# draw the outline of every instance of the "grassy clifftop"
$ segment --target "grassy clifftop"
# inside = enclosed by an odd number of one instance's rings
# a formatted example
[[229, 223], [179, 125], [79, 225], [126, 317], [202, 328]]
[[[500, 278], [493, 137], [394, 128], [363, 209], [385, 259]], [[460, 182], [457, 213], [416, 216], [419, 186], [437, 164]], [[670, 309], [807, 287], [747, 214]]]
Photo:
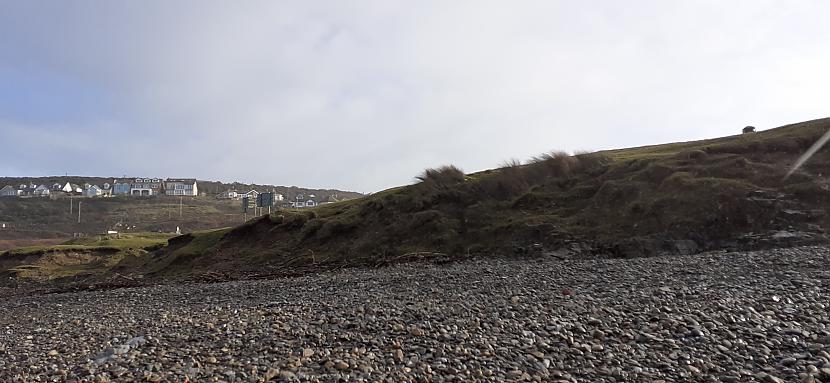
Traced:
[[[299, 213], [286, 212], [253, 221], [215, 236], [196, 253], [172, 263], [194, 270], [270, 270], [275, 272], [318, 265], [382, 264], [410, 258], [429, 257], [453, 258], [479, 254], [547, 253], [559, 256], [637, 256], [661, 253], [683, 253], [722, 248], [739, 248], [823, 240], [829, 221], [824, 209], [830, 201], [828, 170], [830, 150], [823, 149], [787, 181], [783, 177], [796, 158], [830, 128], [830, 119], [821, 119], [754, 133], [707, 140], [625, 149], [570, 156], [558, 153], [543, 154], [524, 165], [512, 162], [499, 169], [466, 175], [451, 167], [426, 171], [419, 183], [378, 193], [361, 199], [334, 204]], [[178, 259], [180, 245], [169, 245], [164, 256]], [[199, 237], [181, 238], [182, 243]]]
[[708, 140], [615, 150], [572, 156], [554, 152], [538, 156], [526, 164], [511, 162], [501, 168], [467, 175], [452, 167], [427, 170], [416, 184], [387, 190], [373, 195], [300, 212], [285, 211], [228, 229], [195, 233], [173, 238], [165, 248], [124, 260], [113, 269], [163, 278], [217, 273], [226, 276], [288, 274], [304, 270], [359, 265], [377, 265], [421, 258], [453, 259], [476, 255], [509, 255], [535, 253], [561, 257], [609, 256], [614, 257], [645, 256], [661, 253], [685, 253], [722, 248], [742, 248], [824, 241], [829, 220], [824, 209], [830, 202], [830, 150], [824, 148], [794, 175], [784, 181], [784, 175], [796, 158], [830, 128], [830, 119], [821, 119], [754, 133]]

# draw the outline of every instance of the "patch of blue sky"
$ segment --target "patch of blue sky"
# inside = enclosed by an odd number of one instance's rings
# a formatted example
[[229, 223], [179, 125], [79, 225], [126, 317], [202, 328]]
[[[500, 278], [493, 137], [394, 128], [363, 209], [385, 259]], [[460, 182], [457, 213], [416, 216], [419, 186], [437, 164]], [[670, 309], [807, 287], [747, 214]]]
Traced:
[[113, 113], [113, 106], [106, 92], [100, 88], [74, 78], [56, 75], [46, 72], [26, 71], [0, 67], [0, 119], [21, 124], [84, 123], [108, 118]]

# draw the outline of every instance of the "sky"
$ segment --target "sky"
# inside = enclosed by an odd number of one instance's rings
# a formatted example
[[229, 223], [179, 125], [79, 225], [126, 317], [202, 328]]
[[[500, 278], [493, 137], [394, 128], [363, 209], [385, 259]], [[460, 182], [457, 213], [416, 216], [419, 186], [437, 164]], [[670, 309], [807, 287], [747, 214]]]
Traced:
[[0, 176], [37, 176], [58, 175], [180, 177], [373, 192], [411, 182], [424, 168], [452, 164], [468, 172], [492, 168], [511, 158], [524, 159], [550, 150], [600, 150], [716, 137], [739, 133], [746, 124], [764, 129], [827, 116], [830, 97], [830, 1], [720, 1], [595, 1], [391, 1], [216, 1], [204, 0], [86, 1], [0, 1]]

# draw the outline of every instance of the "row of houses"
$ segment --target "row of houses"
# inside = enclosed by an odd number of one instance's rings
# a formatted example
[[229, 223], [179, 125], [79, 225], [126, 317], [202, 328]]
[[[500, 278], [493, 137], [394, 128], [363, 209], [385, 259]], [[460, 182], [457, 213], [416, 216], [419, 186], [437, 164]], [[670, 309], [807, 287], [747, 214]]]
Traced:
[[[260, 192], [254, 189], [246, 192], [241, 192], [234, 190], [230, 189], [215, 196], [217, 199], [226, 200], [241, 200], [246, 197], [251, 205], [258, 199]], [[272, 191], [275, 206], [283, 206], [285, 198], [283, 194], [276, 193]]]
[[[275, 206], [286, 208], [308, 208], [320, 205], [339, 201], [336, 196], [330, 196], [323, 201], [318, 201], [317, 196], [313, 194], [305, 195], [300, 193], [290, 200], [285, 200], [285, 198], [282, 194], [274, 193], [274, 202]], [[246, 192], [241, 192], [234, 190], [228, 190], [217, 195], [216, 196], [217, 199], [240, 200], [247, 197], [249, 201], [256, 201], [260, 193], [259, 191], [253, 189]]]
[[181, 196], [198, 196], [198, 185], [196, 179], [177, 179], [169, 178], [165, 180], [157, 178], [123, 178], [113, 180], [113, 195], [151, 196], [158, 195]]
[[112, 184], [106, 183], [100, 186], [86, 183], [82, 186], [68, 182], [62, 185], [58, 183], [38, 185], [33, 183], [22, 184], [17, 187], [10, 185], [4, 186], [0, 191], [0, 197], [47, 197], [55, 195], [79, 195], [87, 197], [112, 196], [114, 195], [143, 196], [167, 195], [174, 196], [198, 196], [198, 187], [196, 179], [168, 179], [164, 180], [156, 178], [123, 178], [114, 180]]
[[284, 207], [299, 208], [303, 208], [314, 207], [320, 204], [316, 199], [317, 197], [313, 194], [306, 196], [303, 194], [298, 194], [294, 199], [283, 205]]
[[[83, 195], [90, 192], [99, 195], [100, 188], [94, 185], [86, 184], [82, 186], [68, 182], [64, 185], [57, 183], [50, 185], [47, 184], [39, 185], [32, 183], [26, 184], [22, 184], [16, 187], [9, 185], [3, 187], [0, 191], [0, 197], [47, 197], [60, 194]], [[109, 188], [109, 184], [105, 184], [105, 188]], [[98, 188], [98, 190], [94, 189], [93, 187]]]

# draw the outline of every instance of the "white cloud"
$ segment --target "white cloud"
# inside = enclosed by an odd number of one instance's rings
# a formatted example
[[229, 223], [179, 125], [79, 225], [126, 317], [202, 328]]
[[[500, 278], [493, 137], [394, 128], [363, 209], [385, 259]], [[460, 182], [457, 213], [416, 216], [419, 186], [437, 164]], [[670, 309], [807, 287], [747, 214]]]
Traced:
[[[830, 37], [822, 19], [830, 6], [822, 2], [609, 2], [380, 2], [184, 2], [84, 2], [22, 6], [0, 17], [0, 33], [21, 39], [0, 56], [12, 70], [40, 71], [73, 78], [105, 91], [112, 98], [109, 110], [99, 112], [110, 122], [107, 129], [90, 128], [90, 121], [68, 121], [52, 133], [68, 138], [71, 132], [87, 132], [95, 144], [121, 154], [149, 146], [160, 154], [144, 159], [114, 155], [109, 163], [92, 165], [82, 155], [66, 160], [80, 172], [92, 173], [121, 168], [126, 173], [191, 175], [203, 178], [236, 179], [371, 191], [410, 181], [423, 167], [454, 163], [469, 171], [492, 167], [508, 157], [526, 157], [551, 149], [600, 149], [734, 134], [747, 123], [764, 128], [823, 116], [830, 85], [826, 72], [830, 57], [824, 48]], [[49, 140], [33, 144], [20, 137], [6, 142], [49, 149], [66, 147]], [[44, 172], [49, 170], [31, 165], [29, 172]], [[14, 113], [0, 118], [15, 122]]]

